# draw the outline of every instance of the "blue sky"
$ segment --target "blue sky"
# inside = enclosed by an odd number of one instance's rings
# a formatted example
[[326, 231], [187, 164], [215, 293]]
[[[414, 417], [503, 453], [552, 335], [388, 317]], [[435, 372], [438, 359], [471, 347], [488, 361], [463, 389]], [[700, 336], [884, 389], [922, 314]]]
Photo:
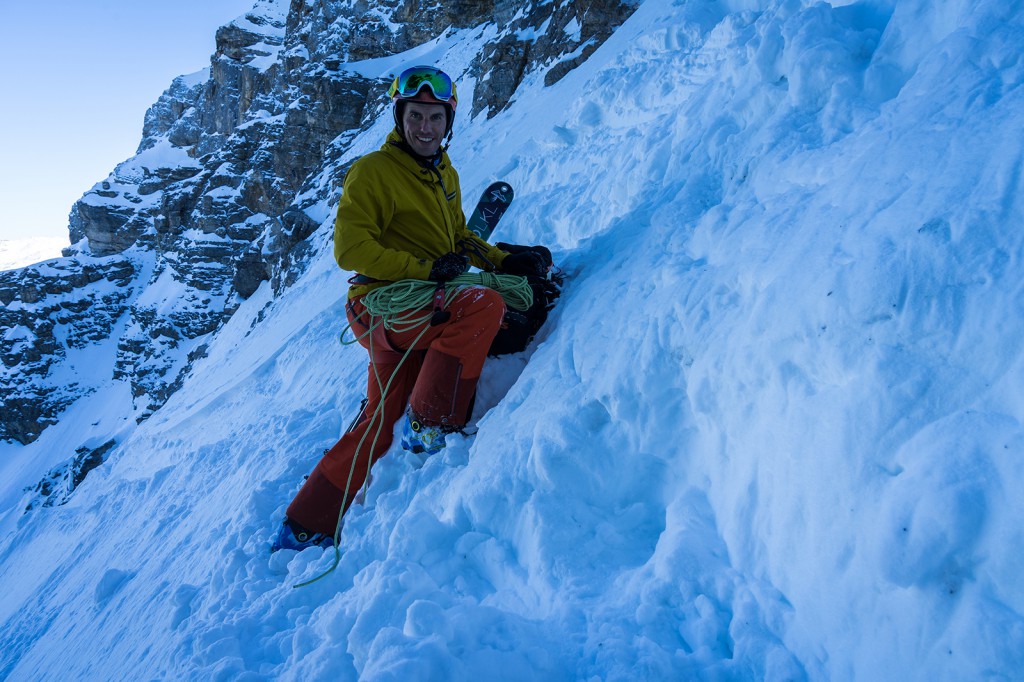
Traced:
[[1, 1], [7, 30], [0, 44], [0, 92], [4, 93], [0, 113], [0, 149], [4, 150], [0, 173], [0, 239], [40, 236], [67, 237], [67, 217], [73, 203], [97, 182], [104, 179], [117, 163], [133, 155], [139, 142], [145, 113], [176, 76], [205, 69], [215, 48], [215, 29], [251, 9], [254, 0], [94, 0], [35, 2]]

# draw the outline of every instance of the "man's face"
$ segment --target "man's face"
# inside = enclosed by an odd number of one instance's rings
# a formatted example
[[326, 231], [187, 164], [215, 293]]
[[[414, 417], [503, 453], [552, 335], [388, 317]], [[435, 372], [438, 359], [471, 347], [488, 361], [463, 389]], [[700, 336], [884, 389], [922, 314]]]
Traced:
[[406, 102], [402, 119], [403, 130], [406, 140], [412, 149], [418, 154], [425, 157], [431, 157], [438, 151], [446, 128], [446, 113], [444, 105], [416, 102]]

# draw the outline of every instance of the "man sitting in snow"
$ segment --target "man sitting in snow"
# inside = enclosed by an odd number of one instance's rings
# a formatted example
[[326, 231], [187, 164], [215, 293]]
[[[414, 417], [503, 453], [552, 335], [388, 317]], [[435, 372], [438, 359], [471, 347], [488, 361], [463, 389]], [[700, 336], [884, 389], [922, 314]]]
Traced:
[[443, 291], [443, 284], [464, 273], [470, 265], [517, 275], [543, 275], [550, 266], [550, 253], [544, 248], [517, 247], [511, 254], [487, 243], [467, 229], [458, 176], [441, 142], [450, 141], [457, 102], [456, 89], [448, 75], [436, 68], [420, 66], [404, 70], [389, 88], [396, 125], [382, 148], [354, 162], [345, 180], [335, 225], [335, 258], [343, 269], [359, 273], [350, 279], [346, 316], [370, 354], [367, 401], [354, 427], [327, 451], [287, 509], [287, 517], [271, 551], [332, 545], [341, 514], [363, 484], [371, 464], [390, 448], [393, 425], [409, 407], [403, 426], [402, 446], [414, 452], [435, 453], [444, 446], [444, 437], [466, 425], [477, 381], [489, 348], [502, 323], [505, 307], [501, 295], [485, 287], [462, 288], [446, 306], [447, 317], [435, 315], [433, 320], [399, 331], [385, 330], [363, 305], [363, 297], [374, 289], [399, 280], [431, 280]]

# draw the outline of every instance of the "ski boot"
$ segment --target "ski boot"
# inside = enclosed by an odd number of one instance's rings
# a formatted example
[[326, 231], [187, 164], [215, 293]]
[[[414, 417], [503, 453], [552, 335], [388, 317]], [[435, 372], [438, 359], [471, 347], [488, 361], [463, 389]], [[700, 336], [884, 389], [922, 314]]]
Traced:
[[286, 519], [271, 546], [271, 553], [284, 549], [299, 551], [315, 546], [325, 548], [334, 547], [334, 536], [322, 533], [316, 533], [302, 527], [293, 521]]
[[445, 437], [449, 434], [462, 431], [459, 427], [444, 425], [426, 425], [413, 411], [409, 410], [403, 428], [401, 444], [404, 449], [415, 454], [424, 453], [430, 455], [435, 454], [445, 447]]

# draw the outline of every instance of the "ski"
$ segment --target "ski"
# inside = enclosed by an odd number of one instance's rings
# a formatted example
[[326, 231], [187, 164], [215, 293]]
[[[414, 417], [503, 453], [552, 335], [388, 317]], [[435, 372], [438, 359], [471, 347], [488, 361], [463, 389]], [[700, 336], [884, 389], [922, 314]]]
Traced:
[[506, 182], [498, 181], [493, 183], [484, 190], [467, 224], [468, 229], [484, 240], [488, 240], [495, 227], [511, 203], [514, 195], [513, 188]]

